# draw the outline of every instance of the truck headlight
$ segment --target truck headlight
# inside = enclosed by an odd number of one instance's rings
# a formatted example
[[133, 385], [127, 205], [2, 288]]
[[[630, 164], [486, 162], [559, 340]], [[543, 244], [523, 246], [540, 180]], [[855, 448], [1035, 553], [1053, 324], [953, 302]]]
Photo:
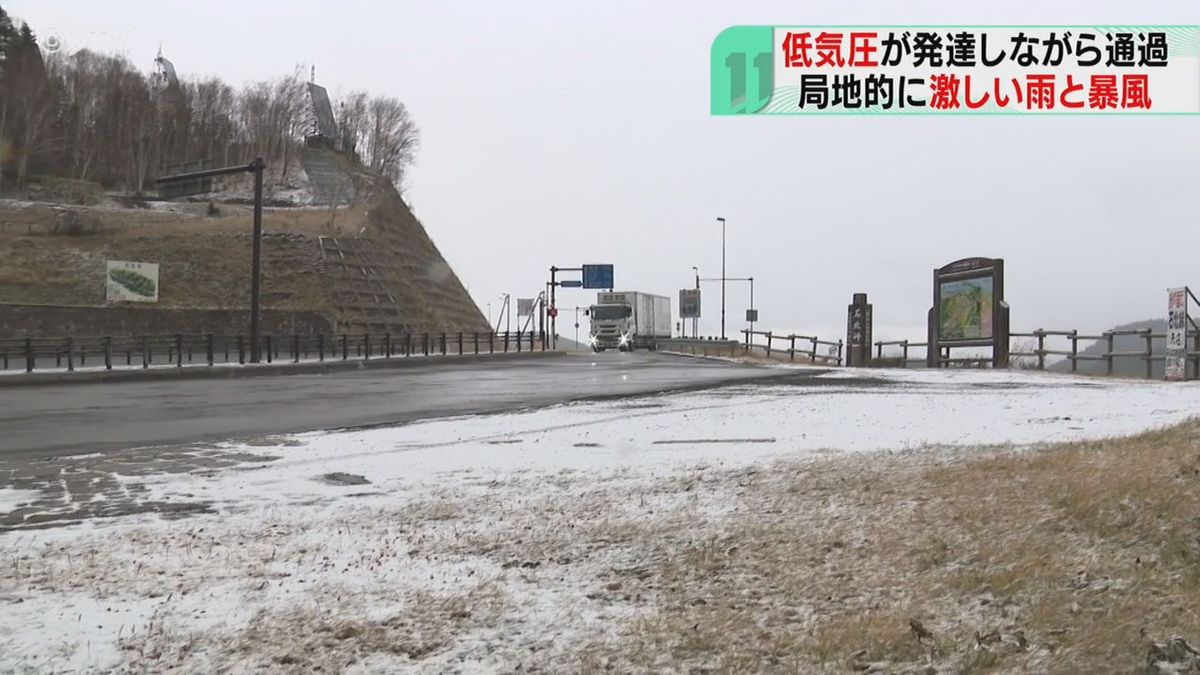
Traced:
[[628, 340], [628, 335], [624, 334], [623, 333], [620, 337], [619, 342], [621, 346], [624, 346], [628, 344], [629, 338]]

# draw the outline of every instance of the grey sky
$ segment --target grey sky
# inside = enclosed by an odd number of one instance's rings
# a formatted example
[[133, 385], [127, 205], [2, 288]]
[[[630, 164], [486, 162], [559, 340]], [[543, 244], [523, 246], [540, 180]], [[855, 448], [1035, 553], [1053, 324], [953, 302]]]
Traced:
[[[148, 69], [160, 43], [182, 75], [217, 74], [233, 84], [286, 74], [298, 63], [317, 65], [317, 79], [334, 91], [362, 88], [404, 99], [422, 130], [423, 146], [409, 188], [415, 210], [482, 308], [503, 292], [529, 296], [544, 287], [548, 266], [613, 261], [619, 288], [673, 295], [692, 282], [691, 265], [714, 277], [720, 266], [720, 215], [728, 219], [729, 276], [754, 276], [762, 327], [838, 336], [852, 292], [867, 291], [875, 307], [877, 339], [922, 337], [933, 267], [971, 254], [1004, 257], [1015, 331], [1041, 327], [1098, 330], [1119, 322], [1165, 314], [1166, 287], [1199, 282], [1200, 117], [951, 117], [715, 118], [708, 116], [708, 56], [713, 36], [732, 24], [1200, 24], [1200, 3], [1188, 0], [1099, 1], [735, 3], [731, 2], [410, 2], [231, 0], [96, 3], [79, 0], [0, 0], [8, 11], [78, 46], [120, 51]], [[744, 285], [730, 284], [728, 330], [738, 331], [747, 301]], [[718, 287], [705, 287], [703, 332], [717, 332]], [[591, 292], [565, 291], [559, 306], [587, 305]]]

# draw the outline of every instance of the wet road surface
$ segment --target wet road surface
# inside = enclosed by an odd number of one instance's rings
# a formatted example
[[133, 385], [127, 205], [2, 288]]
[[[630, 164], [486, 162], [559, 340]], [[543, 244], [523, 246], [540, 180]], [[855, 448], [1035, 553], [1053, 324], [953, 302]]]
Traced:
[[142, 446], [189, 443], [328, 429], [394, 424], [435, 417], [504, 411], [570, 401], [692, 389], [782, 377], [811, 377], [814, 371], [791, 371], [648, 353], [605, 353], [455, 364], [444, 363], [429, 367], [351, 371], [308, 375], [289, 375], [236, 379], [105, 382], [27, 386], [0, 389], [0, 459], [30, 459], [70, 454], [121, 451]]

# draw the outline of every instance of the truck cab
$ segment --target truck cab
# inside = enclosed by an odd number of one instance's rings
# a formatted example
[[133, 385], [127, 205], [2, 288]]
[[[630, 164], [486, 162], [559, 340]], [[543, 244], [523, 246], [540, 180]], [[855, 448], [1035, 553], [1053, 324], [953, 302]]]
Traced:
[[588, 311], [591, 325], [590, 341], [593, 351], [600, 352], [610, 348], [616, 348], [622, 351], [632, 350], [634, 333], [633, 310], [629, 303], [593, 304]]

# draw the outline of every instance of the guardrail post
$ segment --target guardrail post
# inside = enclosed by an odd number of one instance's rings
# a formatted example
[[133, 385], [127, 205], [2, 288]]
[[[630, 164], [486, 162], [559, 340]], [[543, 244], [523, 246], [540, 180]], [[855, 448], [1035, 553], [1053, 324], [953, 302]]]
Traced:
[[369, 332], [364, 334], [363, 346], [364, 360], [368, 361], [370, 360], [371, 350], [370, 336]]
[[504, 334], [504, 353], [508, 353], [509, 341], [509, 333], [506, 331]]
[[843, 339], [839, 338], [837, 346], [837, 365], [842, 367], [843, 363], [843, 352], [844, 346]]
[[208, 333], [206, 336], [206, 357], [208, 366], [214, 366], [214, 334]]
[[182, 367], [183, 361], [183, 351], [182, 334], [175, 334], [176, 367]]
[[142, 366], [144, 369], [149, 367], [150, 361], [150, 356], [147, 336], [142, 336], [141, 344], [142, 358]]
[[112, 370], [112, 352], [111, 348], [112, 338], [106, 336], [103, 340], [104, 362], [106, 370]]
[[902, 368], [907, 368], [908, 359], [909, 353], [909, 348], [908, 339], [901, 340], [902, 356], [902, 362], [901, 364]]
[[473, 332], [474, 352], [475, 354], [479, 354], [479, 337], [478, 332]]
[[522, 335], [521, 331], [517, 331], [517, 337], [516, 342], [517, 352], [522, 352]]
[[810, 360], [812, 363], [816, 363], [817, 351], [817, 339], [815, 336], [810, 338], [812, 343], [811, 348]]
[[766, 350], [765, 352], [767, 360], [770, 358], [772, 347], [772, 332], [768, 331], [766, 334]]
[[[1151, 329], [1148, 328], [1143, 329], [1144, 335], [1145, 347], [1146, 379], [1152, 379], [1153, 375], [1153, 371], [1152, 367], [1153, 363], [1151, 357], [1153, 355], [1152, 348], [1152, 342]], [[1165, 367], [1165, 359], [1164, 361], [1164, 369]]]
[[1071, 364], [1071, 372], [1076, 374], [1077, 370], [1078, 340], [1078, 333], [1077, 329], [1073, 329], [1070, 335], [1067, 336], [1071, 343], [1071, 353], [1069, 357]]
[[73, 337], [68, 337], [66, 341], [68, 372], [74, 372], [74, 341]]
[[25, 340], [26, 366], [26, 372], [33, 372], [35, 367], [35, 358], [33, 350], [32, 339], [27, 337]]
[[319, 362], [324, 362], [325, 358], [325, 337], [323, 333], [319, 333], [317, 337], [318, 350], [319, 354]]
[[458, 334], [458, 354], [463, 356], [464, 350], [463, 332], [459, 331]]
[[796, 338], [795, 333], [789, 336], [790, 341], [789, 352], [789, 360], [794, 362], [795, 352], [795, 344]]
[[441, 335], [440, 351], [443, 356], [447, 354], [447, 337], [445, 332], [443, 331]]
[[292, 353], [294, 363], [300, 363], [300, 339], [298, 334], [293, 334], [292, 339]]
[[882, 341], [878, 341], [875, 343], [876, 349], [876, 359], [882, 359], [882, 355], [883, 345]]
[[489, 332], [488, 336], [489, 354], [493, 354], [495, 350], [494, 347], [494, 339], [495, 335], [494, 332]]
[[1107, 347], [1105, 356], [1106, 360], [1106, 375], [1112, 375], [1114, 370], [1113, 365], [1114, 356], [1113, 355], [1115, 336], [1110, 331], [1105, 333]]
[[274, 356], [273, 341], [271, 334], [270, 335], [265, 336], [265, 347], [267, 359], [267, 363], [269, 364], [273, 363]]
[[237, 343], [238, 358], [238, 362], [240, 365], [245, 363], [245, 358], [244, 339], [243, 335], [239, 334], [236, 341]]
[[344, 361], [348, 359], [348, 334], [344, 333], [341, 335], [342, 339], [342, 360]]

